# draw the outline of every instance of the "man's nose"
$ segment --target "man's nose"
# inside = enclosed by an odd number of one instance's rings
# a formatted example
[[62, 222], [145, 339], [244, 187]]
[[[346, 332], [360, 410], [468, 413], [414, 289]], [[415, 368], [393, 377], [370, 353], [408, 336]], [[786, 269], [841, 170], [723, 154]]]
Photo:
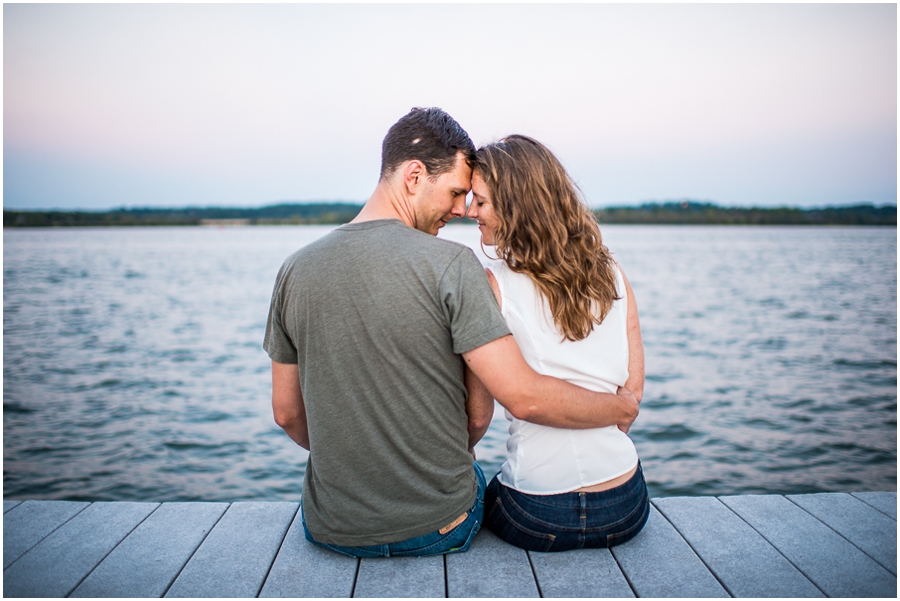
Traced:
[[466, 216], [466, 200], [465, 196], [463, 196], [454, 203], [450, 213], [455, 216], [460, 218]]

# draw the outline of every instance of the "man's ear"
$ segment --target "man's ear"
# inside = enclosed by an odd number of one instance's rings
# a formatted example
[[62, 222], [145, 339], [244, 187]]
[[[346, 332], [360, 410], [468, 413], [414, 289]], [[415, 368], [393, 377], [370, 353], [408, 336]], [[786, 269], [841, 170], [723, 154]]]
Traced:
[[403, 169], [404, 184], [406, 190], [409, 195], [415, 195], [424, 178], [427, 177], [427, 170], [422, 162], [416, 159], [413, 159], [406, 163]]

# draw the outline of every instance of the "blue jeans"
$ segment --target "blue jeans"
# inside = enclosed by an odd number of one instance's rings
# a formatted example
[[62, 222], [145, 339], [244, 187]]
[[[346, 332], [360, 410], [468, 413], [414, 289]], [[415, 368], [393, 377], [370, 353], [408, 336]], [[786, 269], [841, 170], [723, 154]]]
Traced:
[[485, 526], [507, 542], [524, 549], [543, 552], [587, 548], [607, 548], [623, 543], [637, 535], [646, 523], [650, 510], [648, 493], [639, 462], [637, 471], [626, 483], [606, 491], [590, 493], [575, 492], [547, 495], [526, 494], [502, 485], [495, 475], [486, 491]]
[[465, 520], [448, 532], [442, 534], [437, 531], [395, 543], [366, 546], [342, 546], [323, 543], [314, 540], [306, 525], [301, 502], [301, 518], [305, 536], [308, 541], [318, 546], [352, 557], [428, 556], [467, 551], [473, 538], [480, 528], [483, 518], [486, 481], [483, 471], [476, 462], [474, 468], [477, 481], [477, 495], [475, 503], [468, 511]]

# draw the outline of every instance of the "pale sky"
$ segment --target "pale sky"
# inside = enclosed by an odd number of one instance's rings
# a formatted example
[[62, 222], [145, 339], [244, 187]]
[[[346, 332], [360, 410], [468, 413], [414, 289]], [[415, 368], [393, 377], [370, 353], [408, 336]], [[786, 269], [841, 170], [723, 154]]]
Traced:
[[74, 5], [3, 4], [4, 208], [104, 208], [147, 206], [260, 206], [286, 201], [366, 201], [378, 180], [381, 141], [388, 128], [413, 106], [440, 106], [457, 119], [478, 146], [514, 132], [533, 136], [554, 150], [594, 207], [689, 198], [730, 206], [815, 206], [897, 202], [897, 13], [895, 4], [493, 5], [472, 4]]

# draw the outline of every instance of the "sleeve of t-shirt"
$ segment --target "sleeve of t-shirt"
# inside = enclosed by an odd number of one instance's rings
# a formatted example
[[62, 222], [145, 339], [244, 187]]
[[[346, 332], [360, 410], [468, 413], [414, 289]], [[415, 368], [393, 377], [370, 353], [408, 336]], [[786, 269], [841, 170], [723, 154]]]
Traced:
[[297, 350], [284, 327], [282, 318], [284, 290], [286, 275], [286, 265], [283, 265], [276, 280], [270, 305], [263, 347], [273, 361], [286, 364], [296, 364], [298, 360]]
[[463, 249], [447, 268], [441, 280], [441, 299], [449, 319], [454, 353], [461, 354], [472, 350], [510, 333], [501, 313], [483, 268], [471, 249]]

